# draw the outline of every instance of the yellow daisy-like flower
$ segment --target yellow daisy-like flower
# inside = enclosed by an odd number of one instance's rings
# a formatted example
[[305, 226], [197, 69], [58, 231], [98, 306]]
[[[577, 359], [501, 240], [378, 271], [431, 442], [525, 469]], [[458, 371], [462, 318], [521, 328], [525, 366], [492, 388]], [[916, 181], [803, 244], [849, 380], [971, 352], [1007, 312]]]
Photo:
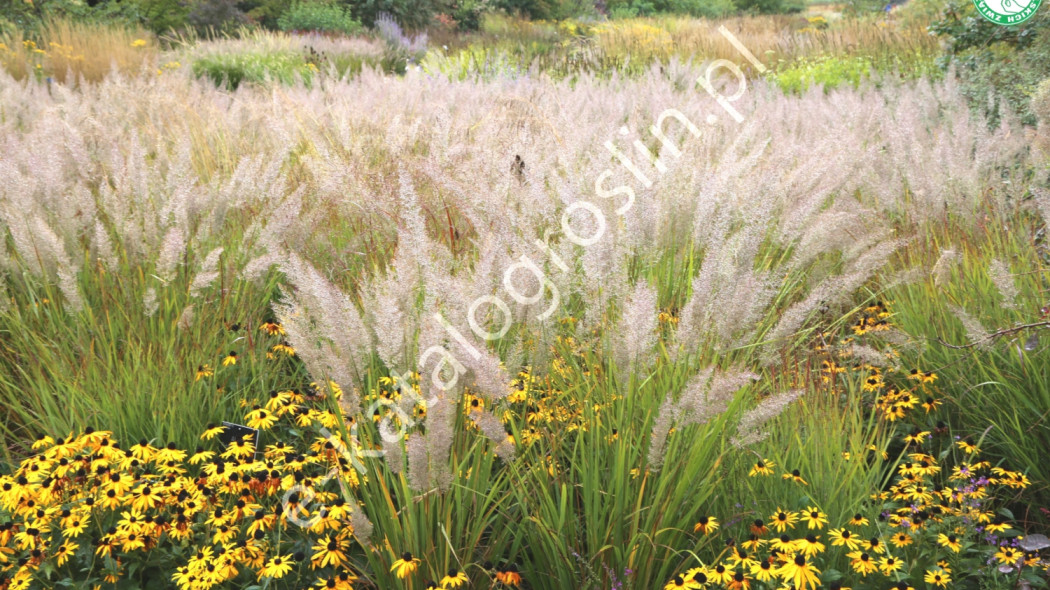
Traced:
[[828, 534], [833, 546], [845, 546], [851, 550], [856, 550], [858, 546], [858, 542], [856, 537], [850, 530], [843, 528], [829, 530]]
[[808, 485], [804, 478], [800, 475], [800, 470], [795, 469], [790, 472], [785, 473], [782, 475], [782, 479], [787, 480], [791, 480], [797, 483], [804, 485]]
[[214, 371], [209, 364], [204, 364], [202, 365], [198, 365], [197, 370], [195, 376], [195, 381], [198, 381], [204, 378], [214, 375]]
[[410, 552], [404, 552], [399, 559], [394, 562], [390, 569], [399, 579], [403, 579], [409, 576], [416, 571], [421, 562], [418, 558], [414, 558]]
[[931, 570], [927, 570], [924, 579], [928, 584], [942, 587], [946, 587], [951, 581], [950, 574], [939, 568]]
[[798, 520], [797, 516], [792, 512], [784, 510], [778, 507], [777, 511], [772, 514], [769, 519], [778, 532], [784, 532], [786, 528], [793, 528]]
[[808, 529], [820, 529], [827, 524], [827, 515], [815, 507], [807, 507], [805, 511], [801, 512], [801, 520], [806, 523]]
[[891, 557], [884, 557], [879, 560], [878, 566], [880, 570], [884, 575], [889, 576], [902, 568], [904, 564], [901, 560]]
[[765, 460], [757, 460], [748, 473], [752, 477], [760, 475], [768, 476], [773, 474], [773, 468], [776, 466], [774, 462]]
[[948, 548], [957, 553], [961, 551], [961, 543], [957, 536], [953, 534], [947, 535], [942, 533], [937, 536], [937, 542], [942, 546]]
[[664, 590], [680, 590], [684, 589], [695, 590], [702, 588], [702, 586], [691, 579], [687, 579], [680, 575], [676, 575], [674, 578], [665, 584]]
[[292, 560], [287, 557], [283, 557], [278, 555], [270, 559], [259, 572], [259, 578], [270, 577], [268, 578], [279, 579], [288, 574], [292, 569]]
[[456, 588], [464, 584], [469, 583], [469, 577], [464, 572], [452, 567], [442, 579], [440, 583], [442, 588]]
[[694, 527], [694, 532], [700, 532], [705, 535], [712, 533], [719, 528], [719, 524], [714, 516], [702, 516]]
[[777, 569], [777, 575], [786, 582], [791, 582], [797, 590], [807, 590], [808, 587], [816, 588], [821, 584], [817, 575], [821, 572], [817, 568], [807, 562], [804, 556], [800, 555], [796, 555], [793, 559]]
[[237, 353], [234, 351], [230, 351], [228, 355], [222, 359], [222, 366], [228, 366], [235, 365], [238, 360]]
[[909, 545], [913, 543], [913, 538], [908, 534], [904, 532], [898, 532], [891, 537], [891, 542], [897, 547], [904, 547]]
[[1014, 566], [1023, 556], [1023, 552], [1013, 547], [1000, 547], [994, 556], [1001, 564]]
[[848, 554], [851, 560], [851, 566], [855, 572], [860, 574], [865, 577], [870, 573], [876, 572], [878, 568], [876, 563], [868, 553], [859, 551], [855, 551]]

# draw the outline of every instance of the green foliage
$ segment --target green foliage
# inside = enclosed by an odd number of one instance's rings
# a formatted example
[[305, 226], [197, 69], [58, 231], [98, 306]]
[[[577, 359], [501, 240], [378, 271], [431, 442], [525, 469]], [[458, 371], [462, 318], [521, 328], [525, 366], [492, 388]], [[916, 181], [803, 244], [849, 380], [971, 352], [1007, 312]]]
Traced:
[[191, 7], [186, 0], [133, 0], [127, 2], [129, 5], [135, 5], [141, 24], [156, 33], [166, 33], [170, 31], [183, 31], [187, 26]]
[[948, 4], [941, 19], [930, 26], [930, 31], [947, 39], [947, 52], [940, 64], [946, 69], [954, 67], [961, 80], [963, 90], [974, 108], [989, 117], [990, 124], [996, 125], [1004, 109], [1019, 114], [1025, 124], [1035, 124], [1035, 119], [1030, 109], [1030, 100], [1038, 84], [1050, 75], [1050, 13], [1041, 9], [1029, 20], [1017, 26], [1001, 26], [980, 17], [972, 3], [959, 0]]
[[738, 0], [734, 3], [738, 9], [750, 13], [765, 14], [788, 13], [795, 13], [800, 12], [805, 9], [805, 4], [803, 0]]
[[348, 35], [360, 31], [362, 27], [361, 23], [353, 18], [348, 10], [336, 4], [320, 2], [305, 2], [299, 1], [291, 5], [277, 20], [277, 25], [280, 30], [287, 31], [313, 31], [329, 33], [340, 33]]
[[230, 31], [248, 23], [247, 16], [237, 8], [235, 0], [195, 0], [187, 16], [187, 22], [199, 32], [205, 33]]
[[309, 84], [316, 70], [310, 67], [299, 52], [288, 50], [259, 50], [255, 51], [217, 52], [197, 58], [192, 64], [192, 70], [195, 76], [205, 76], [218, 85], [226, 84], [233, 90], [243, 83], [264, 84], [274, 82], [291, 85], [297, 77]]
[[[991, 223], [981, 232], [966, 231], [955, 225], [945, 227], [945, 235], [930, 237], [925, 264], [931, 267], [942, 249], [953, 249], [960, 255], [961, 261], [926, 279], [890, 290], [886, 297], [894, 302], [894, 321], [910, 336], [924, 335], [929, 344], [902, 356], [904, 366], [937, 368], [940, 380], [957, 385], [958, 394], [949, 407], [955, 424], [967, 433], [988, 431], [983, 447], [1033, 478], [1035, 496], [1044, 507], [1050, 500], [1050, 476], [1045, 466], [1045, 452], [1050, 446], [1050, 369], [1044, 359], [1047, 343], [1045, 329], [1018, 330], [980, 342], [963, 324], [956, 310], [961, 308], [989, 333], [1047, 320], [1040, 310], [1047, 303], [1039, 292], [1044, 291], [1048, 275], [1045, 242], [1038, 229], [1042, 224], [1016, 214], [1009, 223]], [[997, 280], [990, 269], [993, 258], [1003, 261], [1011, 275]], [[1003, 293], [996, 282], [1014, 285], [1016, 297]]]

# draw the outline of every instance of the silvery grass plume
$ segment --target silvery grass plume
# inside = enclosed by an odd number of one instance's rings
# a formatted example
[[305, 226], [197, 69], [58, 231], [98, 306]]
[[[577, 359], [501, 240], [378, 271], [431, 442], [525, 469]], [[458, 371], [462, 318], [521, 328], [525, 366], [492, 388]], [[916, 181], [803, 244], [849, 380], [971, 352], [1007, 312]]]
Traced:
[[989, 264], [988, 274], [999, 293], [1002, 298], [1001, 304], [1004, 309], [1018, 309], [1019, 305], [1017, 301], [1019, 296], [1019, 291], [1014, 280], [1014, 278], [1007, 264], [997, 258], [993, 258]]
[[746, 371], [734, 370], [717, 373], [712, 367], [703, 370], [691, 379], [677, 397], [670, 393], [665, 398], [655, 419], [649, 445], [648, 453], [649, 469], [657, 470], [661, 467], [666, 454], [667, 436], [672, 428], [679, 429], [692, 425], [705, 424], [715, 417], [726, 411], [736, 392], [758, 379], [756, 374]]
[[625, 383], [631, 373], [640, 375], [653, 355], [653, 350], [657, 342], [658, 320], [657, 295], [656, 290], [640, 280], [624, 303], [619, 329], [615, 331], [613, 339], [614, 357], [616, 364], [620, 371], [620, 381]]
[[763, 426], [781, 413], [804, 393], [801, 389], [796, 389], [785, 392], [773, 394], [763, 400], [754, 408], [743, 414], [737, 426], [737, 433], [731, 441], [733, 445], [739, 448], [749, 446], [760, 442], [768, 437], [768, 431], [763, 430]]
[[989, 338], [989, 333], [979, 320], [971, 315], [962, 306], [950, 306], [952, 312], [962, 324], [966, 333], [967, 340], [967, 344], [974, 344], [979, 350], [986, 350], [990, 348], [991, 342]]

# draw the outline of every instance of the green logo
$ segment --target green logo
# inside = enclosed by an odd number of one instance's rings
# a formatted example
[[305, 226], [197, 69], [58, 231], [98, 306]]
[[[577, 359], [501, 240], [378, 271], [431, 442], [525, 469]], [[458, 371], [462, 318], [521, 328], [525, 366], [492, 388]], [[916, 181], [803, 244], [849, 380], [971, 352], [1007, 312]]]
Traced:
[[1016, 25], [1029, 19], [1039, 7], [1043, 0], [973, 0], [975, 6], [980, 14], [989, 21], [1002, 25]]

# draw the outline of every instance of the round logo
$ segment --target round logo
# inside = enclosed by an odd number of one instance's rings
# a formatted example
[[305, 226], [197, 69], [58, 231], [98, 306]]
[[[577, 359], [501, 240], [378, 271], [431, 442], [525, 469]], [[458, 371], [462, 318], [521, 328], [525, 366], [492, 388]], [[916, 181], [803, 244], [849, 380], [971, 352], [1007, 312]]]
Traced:
[[1016, 25], [1029, 19], [1039, 7], [1043, 0], [973, 0], [975, 6], [980, 14], [989, 21], [1002, 25]]

